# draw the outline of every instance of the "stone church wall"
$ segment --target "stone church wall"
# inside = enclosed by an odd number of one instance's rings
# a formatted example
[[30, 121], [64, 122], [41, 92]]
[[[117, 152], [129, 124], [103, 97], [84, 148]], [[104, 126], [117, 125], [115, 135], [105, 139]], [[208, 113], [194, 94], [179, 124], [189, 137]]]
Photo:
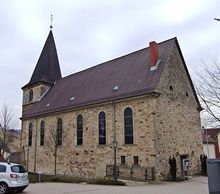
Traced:
[[[79, 109], [64, 113], [56, 114], [30, 120], [23, 121], [23, 135], [22, 144], [26, 146], [28, 139], [28, 126], [31, 121], [33, 124], [33, 142], [31, 147], [29, 147], [29, 157], [28, 162], [29, 170], [38, 172], [39, 170], [50, 174], [54, 173], [54, 158], [51, 152], [47, 148], [46, 143], [52, 130], [56, 128], [58, 118], [63, 118], [63, 128], [64, 132], [63, 145], [59, 148], [61, 152], [58, 154], [57, 161], [57, 173], [79, 176], [106, 176], [106, 165], [113, 164], [113, 149], [112, 145], [113, 137], [113, 108], [111, 103], [107, 103], [91, 107], [87, 107], [83, 109]], [[142, 167], [155, 167], [155, 162], [154, 135], [152, 111], [153, 112], [152, 96], [144, 97], [143, 95], [142, 97], [124, 100], [115, 102], [115, 109], [117, 145], [117, 165], [120, 165], [121, 161], [121, 156], [125, 156], [125, 161], [127, 166], [132, 167], [134, 164], [134, 156], [138, 156], [139, 166]], [[124, 145], [124, 109], [128, 107], [132, 108], [133, 114], [134, 145]], [[98, 145], [98, 116], [101, 111], [106, 112], [106, 145]], [[79, 114], [82, 114], [83, 118], [83, 146], [76, 145], [76, 119]], [[45, 146], [40, 146], [40, 123], [43, 119], [45, 122]], [[35, 162], [35, 151], [36, 153], [36, 165]]]
[[202, 136], [200, 124], [200, 113], [198, 109], [198, 104], [195, 98], [195, 94], [193, 91], [188, 78], [181, 58], [176, 46], [169, 57], [161, 78], [157, 91], [161, 93], [160, 97], [155, 102], [156, 111], [154, 117], [154, 122], [156, 134], [157, 164], [157, 176], [165, 177], [169, 172], [169, 157], [175, 157], [177, 162], [177, 175], [182, 177], [181, 163], [181, 159], [189, 159], [190, 163], [189, 171], [187, 175], [191, 175], [200, 171], [200, 154], [202, 154]]

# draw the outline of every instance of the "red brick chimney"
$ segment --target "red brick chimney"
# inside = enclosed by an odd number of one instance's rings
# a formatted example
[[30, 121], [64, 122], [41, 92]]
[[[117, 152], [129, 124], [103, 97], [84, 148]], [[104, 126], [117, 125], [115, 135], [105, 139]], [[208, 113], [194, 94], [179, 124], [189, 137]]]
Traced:
[[159, 64], [157, 64], [159, 55], [158, 47], [158, 44], [154, 41], [153, 41], [149, 43], [149, 64], [151, 69], [154, 68], [152, 69], [156, 68], [154, 69], [158, 68], [155, 66]]

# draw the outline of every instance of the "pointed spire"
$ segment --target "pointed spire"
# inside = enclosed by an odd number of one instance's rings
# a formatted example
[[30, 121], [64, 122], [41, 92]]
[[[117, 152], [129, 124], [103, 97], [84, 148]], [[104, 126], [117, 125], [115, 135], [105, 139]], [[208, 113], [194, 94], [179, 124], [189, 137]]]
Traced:
[[57, 53], [54, 39], [52, 31], [50, 30], [49, 34], [46, 41], [40, 56], [29, 83], [28, 84], [23, 87], [25, 87], [36, 84], [40, 82], [42, 82], [50, 84], [54, 84], [55, 81], [61, 78], [61, 74], [58, 57]]

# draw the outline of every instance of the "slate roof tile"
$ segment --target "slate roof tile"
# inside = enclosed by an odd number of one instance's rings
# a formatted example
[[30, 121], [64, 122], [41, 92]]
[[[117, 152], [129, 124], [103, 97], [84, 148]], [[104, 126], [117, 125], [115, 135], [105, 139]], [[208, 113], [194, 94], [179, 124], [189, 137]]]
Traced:
[[[42, 115], [48, 113], [65, 110], [92, 104], [104, 102], [130, 97], [146, 94], [150, 94], [154, 93], [158, 83], [159, 83], [160, 77], [167, 59], [171, 51], [177, 40], [176, 37], [158, 44], [160, 63], [157, 70], [150, 71], [149, 62], [149, 48], [145, 48], [135, 52], [126, 55], [103, 63], [82, 71], [57, 80], [48, 93], [40, 101], [33, 104], [32, 108], [23, 112], [22, 118]], [[119, 90], [115, 91], [113, 90], [115, 86], [119, 86]], [[75, 100], [70, 100], [72, 96]]]

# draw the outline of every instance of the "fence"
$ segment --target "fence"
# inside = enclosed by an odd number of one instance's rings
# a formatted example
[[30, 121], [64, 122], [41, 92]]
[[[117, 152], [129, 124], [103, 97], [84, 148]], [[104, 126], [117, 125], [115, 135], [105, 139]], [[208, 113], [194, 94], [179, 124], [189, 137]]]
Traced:
[[[147, 181], [154, 180], [155, 178], [155, 168], [153, 167], [142, 167], [138, 165], [129, 166], [125, 165], [120, 165], [116, 167], [117, 171], [117, 174], [118, 178], [125, 179], [134, 180]], [[113, 165], [106, 165], [106, 176], [109, 177], [113, 176]]]

